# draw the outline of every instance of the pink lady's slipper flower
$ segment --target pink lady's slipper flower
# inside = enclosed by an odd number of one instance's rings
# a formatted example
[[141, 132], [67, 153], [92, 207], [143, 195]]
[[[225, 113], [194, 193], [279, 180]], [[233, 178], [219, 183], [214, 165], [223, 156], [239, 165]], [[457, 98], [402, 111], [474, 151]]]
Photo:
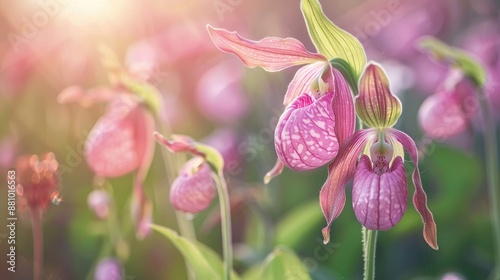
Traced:
[[180, 175], [173, 181], [170, 191], [170, 202], [175, 209], [186, 213], [195, 214], [205, 210], [211, 203], [215, 196], [215, 183], [212, 178], [212, 172], [207, 162], [202, 157], [195, 157], [186, 162], [180, 171]]
[[473, 84], [469, 79], [465, 77], [463, 72], [459, 70], [455, 70], [451, 72], [438, 92], [428, 97], [421, 105], [418, 116], [419, 123], [426, 135], [434, 139], [446, 139], [466, 130], [471, 125], [471, 119], [478, 109], [475, 97], [475, 88]]
[[332, 23], [324, 14], [318, 0], [302, 0], [301, 6], [310, 36], [319, 53], [310, 53], [301, 42], [293, 38], [284, 38], [268, 37], [258, 41], [254, 41], [240, 37], [237, 33], [215, 28], [208, 26], [208, 31], [214, 44], [221, 50], [237, 55], [245, 65], [251, 68], [260, 67], [269, 72], [279, 71], [292, 66], [307, 64], [298, 70], [289, 85], [283, 102], [287, 106], [278, 123], [275, 133], [275, 147], [278, 157], [277, 165], [266, 175], [265, 182], [279, 174], [285, 165], [293, 170], [309, 170], [320, 167], [328, 163], [336, 156], [343, 141], [353, 133], [355, 121], [354, 107], [348, 84], [339, 71], [331, 66], [331, 61], [338, 59], [348, 63], [349, 72], [356, 80], [366, 60], [362, 46], [357, 39]]
[[397, 122], [402, 110], [401, 102], [390, 92], [388, 80], [385, 73], [378, 64], [372, 62], [367, 65], [359, 81], [359, 94], [355, 100], [356, 111], [363, 123], [369, 127], [355, 132], [340, 148], [337, 156], [329, 167], [329, 175], [320, 193], [320, 203], [328, 225], [323, 230], [325, 244], [329, 239], [329, 229], [332, 221], [340, 215], [345, 203], [345, 186], [354, 176], [353, 191], [353, 207], [358, 221], [370, 230], [386, 230], [391, 228], [399, 222], [406, 210], [407, 202], [407, 183], [403, 159], [404, 154], [402, 146], [408, 151], [414, 163], [413, 180], [415, 187], [415, 193], [413, 198], [414, 206], [421, 216], [424, 224], [423, 238], [434, 249], [438, 249], [436, 227], [432, 214], [427, 207], [427, 198], [422, 186], [418, 165], [418, 152], [414, 141], [406, 134], [391, 127]]

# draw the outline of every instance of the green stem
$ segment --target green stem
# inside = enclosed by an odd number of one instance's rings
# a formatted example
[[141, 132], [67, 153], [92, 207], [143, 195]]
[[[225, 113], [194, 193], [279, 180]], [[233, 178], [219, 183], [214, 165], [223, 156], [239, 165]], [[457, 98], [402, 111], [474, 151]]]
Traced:
[[489, 194], [492, 224], [493, 229], [495, 256], [495, 266], [492, 279], [500, 280], [500, 195], [498, 188], [500, 187], [498, 173], [499, 168], [498, 157], [496, 127], [487, 98], [481, 87], [477, 92], [480, 105], [483, 116], [484, 128], [484, 140], [487, 182]]
[[[181, 162], [180, 164], [179, 158], [182, 155], [169, 153], [163, 146], [160, 150], [165, 167], [167, 178], [168, 186], [171, 186], [176, 177], [176, 174], [180, 169]], [[196, 241], [196, 234], [194, 228], [193, 222], [187, 218], [183, 213], [176, 211], [175, 210], [175, 214], [180, 234], [182, 236], [192, 241]], [[155, 118], [160, 133], [164, 135], [170, 135], [170, 130], [164, 124], [159, 117]], [[195, 275], [193, 270], [187, 262], [185, 264], [189, 280], [196, 280]]]
[[364, 227], [362, 228], [363, 240], [363, 245], [364, 267], [364, 280], [373, 280], [375, 277], [375, 258], [376, 250], [377, 230], [369, 230]]
[[32, 210], [32, 219], [33, 241], [33, 279], [38, 280], [42, 279], [43, 251], [43, 230], [41, 220], [42, 216], [40, 211], [36, 210]]
[[223, 254], [225, 267], [224, 268], [224, 280], [231, 280], [232, 264], [232, 245], [231, 226], [231, 222], [229, 198], [226, 181], [225, 180], [221, 170], [217, 175], [214, 175], [214, 179], [216, 183], [217, 190], [219, 198], [220, 209], [221, 215], [221, 223]]

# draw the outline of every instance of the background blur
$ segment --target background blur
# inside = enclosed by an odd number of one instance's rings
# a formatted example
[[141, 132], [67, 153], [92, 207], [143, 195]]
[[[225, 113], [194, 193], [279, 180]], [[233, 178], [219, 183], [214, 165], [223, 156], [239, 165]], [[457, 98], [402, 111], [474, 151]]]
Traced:
[[[296, 69], [291, 69], [277, 73], [267, 73], [261, 69], [246, 69], [236, 57], [218, 51], [211, 42], [205, 28], [205, 24], [237, 31], [243, 36], [257, 40], [267, 36], [294, 37], [302, 41], [310, 51], [314, 50], [301, 15], [299, 1], [279, 0], [195, 0], [187, 1], [157, 0], [138, 1], [116, 0], [9, 0], [0, 2], [0, 168], [3, 174], [14, 165], [18, 156], [52, 151], [65, 171], [60, 177], [62, 202], [49, 208], [44, 217], [44, 279], [92, 279], [93, 268], [109, 241], [106, 223], [98, 219], [87, 205], [87, 196], [93, 189], [93, 176], [79, 150], [88, 133], [105, 108], [103, 104], [85, 108], [75, 104], [59, 105], [56, 99], [61, 90], [74, 84], [87, 88], [108, 84], [106, 71], [101, 64], [97, 46], [106, 43], [129, 71], [146, 78], [160, 90], [164, 101], [163, 119], [178, 134], [187, 134], [211, 144], [220, 149], [229, 165], [226, 171], [233, 204], [233, 215], [236, 268], [239, 272], [263, 260], [276, 244], [286, 244], [298, 254], [315, 279], [360, 279], [362, 275], [361, 228], [352, 211], [349, 187], [346, 206], [340, 218], [332, 226], [332, 244], [323, 247], [320, 230], [325, 225], [317, 195], [327, 175], [326, 167], [313, 172], [300, 173], [286, 170], [268, 186], [262, 185], [262, 178], [274, 164], [273, 132], [276, 121], [283, 109], [284, 92]], [[484, 171], [480, 120], [475, 127], [445, 142], [434, 142], [422, 135], [417, 122], [418, 108], [426, 96], [433, 93], [446, 74], [446, 68], [436, 64], [414, 47], [415, 40], [424, 35], [436, 36], [453, 45], [476, 51], [487, 41], [500, 43], [500, 4], [494, 1], [382, 0], [370, 1], [322, 0], [323, 9], [330, 19], [359, 38], [367, 49], [368, 58], [382, 63], [387, 69], [393, 88], [403, 102], [404, 113], [396, 126], [416, 139], [422, 153], [421, 168], [423, 181], [438, 228], [439, 251], [434, 251], [423, 241], [421, 219], [410, 203], [402, 221], [390, 231], [378, 233], [377, 279], [440, 279], [445, 273], [456, 272], [468, 279], [485, 279], [493, 266], [493, 249]], [[125, 230], [130, 254], [123, 262], [126, 279], [187, 279], [181, 256], [168, 240], [154, 233], [141, 242], [135, 239], [133, 232]], [[5, 259], [7, 228], [0, 226], [1, 279], [30, 279], [32, 272], [32, 241], [30, 220], [21, 214], [17, 226], [17, 273], [7, 273]], [[177, 230], [174, 213], [169, 203], [164, 167], [157, 147], [145, 188], [154, 205], [154, 222]], [[221, 249], [217, 202], [209, 210], [193, 218], [199, 239], [219, 253]], [[129, 201], [132, 188], [132, 175], [111, 180], [122, 230], [130, 223]], [[500, 48], [489, 56], [500, 65]], [[7, 192], [3, 188], [0, 206], [4, 209]], [[6, 212], [2, 208], [0, 221], [4, 221]], [[497, 112], [500, 103], [493, 103]]]

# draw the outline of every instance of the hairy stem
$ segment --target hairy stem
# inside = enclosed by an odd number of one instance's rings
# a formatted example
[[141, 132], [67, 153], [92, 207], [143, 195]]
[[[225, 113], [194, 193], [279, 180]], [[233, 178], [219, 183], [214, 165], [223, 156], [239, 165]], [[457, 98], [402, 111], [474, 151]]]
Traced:
[[484, 140], [487, 182], [489, 194], [494, 243], [495, 259], [495, 267], [492, 279], [500, 280], [500, 194], [498, 189], [500, 186], [498, 174], [499, 169], [497, 143], [496, 127], [487, 98], [482, 88], [477, 90], [478, 99], [481, 107], [484, 125]]
[[376, 250], [377, 230], [369, 230], [364, 227], [362, 229], [363, 241], [363, 245], [364, 267], [364, 280], [373, 280], [375, 277], [375, 260]]

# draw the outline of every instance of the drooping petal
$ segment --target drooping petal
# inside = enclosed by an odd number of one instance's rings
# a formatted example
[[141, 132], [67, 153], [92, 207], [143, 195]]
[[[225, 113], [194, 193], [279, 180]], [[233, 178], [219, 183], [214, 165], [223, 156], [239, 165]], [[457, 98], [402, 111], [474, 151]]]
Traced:
[[320, 76], [321, 72], [326, 68], [324, 67], [329, 65], [324, 62], [317, 62], [301, 67], [295, 74], [292, 80], [289, 84], [284, 99], [284, 104], [287, 105], [304, 93], [309, 93], [311, 89], [311, 83]]
[[413, 202], [416, 209], [420, 214], [422, 218], [424, 227], [423, 232], [424, 239], [428, 243], [430, 247], [436, 250], [438, 249], [437, 240], [437, 231], [433, 216], [427, 206], [427, 197], [425, 192], [423, 189], [418, 166], [418, 150], [414, 141], [407, 134], [395, 129], [391, 129], [387, 132], [400, 142], [409, 153], [415, 166], [412, 177], [415, 188], [415, 192], [413, 198]]
[[389, 82], [383, 69], [377, 64], [373, 62], [370, 62], [365, 69], [359, 80], [359, 95], [356, 97], [355, 102], [356, 111], [361, 120], [370, 127], [375, 127], [384, 128], [393, 126], [397, 121], [402, 111], [402, 105], [398, 98], [391, 93], [389, 86]]
[[273, 178], [279, 175], [280, 175], [283, 170], [285, 165], [284, 164], [278, 157], [273, 168], [268, 172], [266, 174], [264, 178], [264, 184], [268, 184]]
[[354, 133], [356, 120], [355, 118], [354, 101], [347, 82], [342, 75], [337, 69], [333, 69], [332, 71], [334, 79], [334, 90], [335, 96], [332, 102], [332, 106], [335, 117], [337, 121], [335, 128], [335, 132], [340, 146], [344, 141]]
[[322, 230], [325, 244], [329, 242], [330, 238], [330, 226], [334, 219], [338, 217], [343, 209], [345, 202], [345, 185], [350, 181], [354, 174], [358, 157], [366, 143], [376, 136], [376, 131], [372, 129], [357, 130], [353, 135], [346, 140], [339, 150], [339, 152], [332, 163], [329, 166], [329, 172], [328, 177], [320, 192], [320, 204], [327, 223], [327, 226]]
[[366, 56], [363, 47], [356, 37], [335, 25], [326, 17], [318, 0], [301, 0], [301, 9], [311, 38], [318, 51], [329, 59], [340, 58], [348, 62], [351, 68], [350, 71], [354, 77], [354, 80], [357, 80], [366, 62]]
[[272, 72], [279, 71], [292, 66], [296, 65], [313, 63], [317, 61], [326, 60], [324, 56], [307, 51], [304, 45], [296, 39], [292, 38], [286, 38], [268, 37], [258, 41], [249, 40], [240, 36], [235, 32], [230, 32], [226, 30], [212, 27], [208, 24], [207, 29], [213, 43], [222, 51], [234, 54], [240, 58], [245, 65], [251, 68], [259, 66], [265, 70]]
[[406, 210], [407, 202], [407, 181], [404, 166], [401, 157], [397, 157], [393, 162], [390, 170], [380, 175], [373, 171], [371, 160], [368, 156], [363, 155], [359, 162], [354, 176], [353, 187], [353, 196], [352, 201], [355, 214], [359, 222], [364, 225], [367, 229], [374, 230], [388, 230], [397, 224], [401, 219]]
[[147, 142], [141, 134], [145, 127], [151, 126], [147, 120], [151, 118], [147, 116], [148, 112], [137, 103], [131, 99], [124, 97], [112, 103], [106, 114], [99, 119], [89, 134], [85, 143], [85, 155], [87, 162], [92, 170], [98, 175], [104, 177], [115, 177], [123, 175], [137, 169], [140, 165], [148, 148]]
[[179, 175], [172, 184], [170, 191], [170, 201], [173, 207], [177, 210], [193, 214], [199, 213], [207, 208], [215, 197], [216, 188], [211, 174], [211, 169], [204, 159], [196, 157], [186, 162]]
[[172, 152], [176, 153], [177, 152], [187, 152], [197, 156], [201, 156], [204, 157], [205, 155], [196, 149], [195, 145], [195, 141], [191, 138], [187, 136], [183, 135], [172, 135], [172, 140], [167, 139], [161, 134], [155, 131], [153, 134], [156, 140], [165, 147]]
[[144, 239], [151, 231], [150, 225], [152, 221], [152, 204], [144, 192], [143, 186], [141, 182], [136, 182], [134, 189], [134, 193], [132, 198], [131, 207], [132, 216], [135, 224], [136, 232], [136, 237], [140, 240]]
[[337, 154], [339, 146], [337, 139], [334, 133], [334, 128], [336, 123], [331, 104], [334, 94], [329, 93], [316, 100], [306, 94], [299, 97], [286, 108], [279, 121], [275, 133], [275, 149], [280, 160], [288, 167], [295, 170], [310, 170], [324, 165], [333, 159]]

